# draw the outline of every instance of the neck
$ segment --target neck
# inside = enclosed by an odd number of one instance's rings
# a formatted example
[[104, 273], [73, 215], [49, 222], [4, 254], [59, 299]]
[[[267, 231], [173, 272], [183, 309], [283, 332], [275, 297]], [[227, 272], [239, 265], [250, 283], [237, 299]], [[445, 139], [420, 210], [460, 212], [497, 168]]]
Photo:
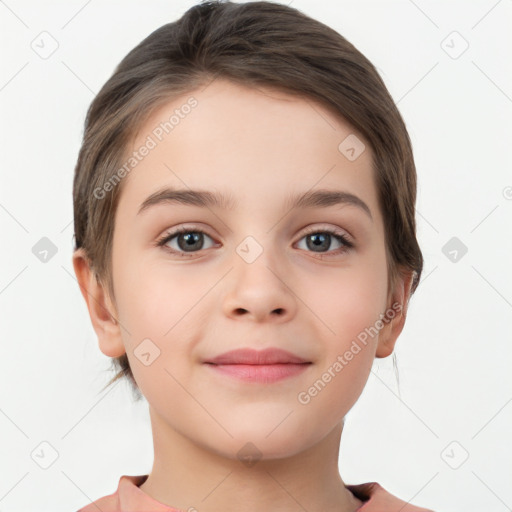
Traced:
[[287, 512], [307, 510], [321, 510], [325, 512], [355, 512], [362, 504], [344, 485], [338, 470], [339, 447], [343, 423], [339, 425], [317, 444], [306, 450], [281, 459], [246, 461], [226, 457], [193, 443], [189, 438], [172, 429], [150, 408], [155, 453], [152, 471], [140, 489], [157, 501], [181, 510], [198, 510], [202, 512], [226, 511], [253, 512], [268, 510], [275, 512]]

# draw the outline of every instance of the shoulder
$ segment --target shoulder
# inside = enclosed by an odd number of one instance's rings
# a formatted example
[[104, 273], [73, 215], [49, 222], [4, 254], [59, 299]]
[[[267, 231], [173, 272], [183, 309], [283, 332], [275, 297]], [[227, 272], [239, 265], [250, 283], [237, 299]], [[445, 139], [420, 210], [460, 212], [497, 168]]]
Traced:
[[81, 508], [76, 512], [97, 512], [100, 510], [103, 512], [107, 512], [120, 510], [119, 496], [117, 490], [116, 492], [98, 499], [82, 508]]
[[387, 491], [376, 481], [357, 485], [346, 485], [347, 489], [351, 491], [354, 496], [365, 503], [355, 512], [395, 512], [399, 510], [402, 512], [434, 512], [433, 510], [420, 507], [411, 504], [393, 495]]
[[145, 493], [140, 487], [148, 477], [148, 474], [135, 476], [129, 475], [124, 475], [120, 477], [117, 490], [113, 493], [103, 497], [78, 510], [77, 512], [104, 512], [145, 511], [150, 510], [153, 512], [180, 512], [175, 509], [157, 501]]
[[147, 475], [132, 476], [124, 475], [119, 478], [118, 486], [114, 493], [100, 498], [78, 510], [77, 512], [96, 512], [100, 511], [105, 512], [117, 512], [121, 511], [125, 501], [130, 501], [130, 496], [147, 477]]

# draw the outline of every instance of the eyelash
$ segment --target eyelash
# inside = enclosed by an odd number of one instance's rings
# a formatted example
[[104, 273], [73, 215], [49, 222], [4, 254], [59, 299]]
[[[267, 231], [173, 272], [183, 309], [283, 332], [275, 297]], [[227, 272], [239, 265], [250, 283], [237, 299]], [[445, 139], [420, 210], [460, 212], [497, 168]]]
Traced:
[[[337, 230], [330, 228], [323, 229], [321, 228], [311, 228], [303, 234], [299, 241], [312, 234], [324, 234], [326, 233], [331, 235], [345, 246], [342, 248], [324, 253], [317, 253], [321, 258], [340, 255], [354, 248], [354, 244], [346, 237], [346, 235]], [[168, 251], [181, 257], [188, 258], [201, 251], [192, 252], [188, 253], [176, 250], [164, 245], [167, 243], [178, 235], [185, 233], [200, 233], [212, 238], [208, 233], [199, 228], [183, 226], [171, 232], [166, 234], [155, 242], [155, 246], [162, 247]]]

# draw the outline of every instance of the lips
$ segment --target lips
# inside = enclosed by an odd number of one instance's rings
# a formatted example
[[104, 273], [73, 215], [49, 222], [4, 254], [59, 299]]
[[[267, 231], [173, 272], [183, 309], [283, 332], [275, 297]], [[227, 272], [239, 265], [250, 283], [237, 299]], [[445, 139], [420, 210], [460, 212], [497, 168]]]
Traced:
[[205, 363], [220, 365], [263, 365], [286, 364], [295, 364], [310, 363], [310, 362], [294, 354], [284, 350], [276, 348], [268, 348], [260, 351], [252, 349], [244, 348], [230, 351], [222, 354], [211, 359], [206, 360]]
[[218, 375], [235, 379], [239, 382], [245, 382], [255, 384], [272, 384], [302, 374], [313, 363], [285, 350], [274, 348], [269, 348], [260, 351], [246, 348], [233, 350], [220, 355], [208, 360], [204, 361], [205, 366]]

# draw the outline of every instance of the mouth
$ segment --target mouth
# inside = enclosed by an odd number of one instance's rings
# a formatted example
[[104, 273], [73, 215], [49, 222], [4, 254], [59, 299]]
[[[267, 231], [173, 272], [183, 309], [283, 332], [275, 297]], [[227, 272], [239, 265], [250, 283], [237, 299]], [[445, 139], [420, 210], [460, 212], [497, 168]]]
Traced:
[[313, 363], [287, 351], [275, 348], [270, 348], [262, 351], [250, 349], [239, 349], [224, 353], [211, 359], [204, 361], [204, 364], [217, 373], [244, 381], [262, 383], [271, 383], [275, 382], [298, 375], [303, 372], [313, 364]]

